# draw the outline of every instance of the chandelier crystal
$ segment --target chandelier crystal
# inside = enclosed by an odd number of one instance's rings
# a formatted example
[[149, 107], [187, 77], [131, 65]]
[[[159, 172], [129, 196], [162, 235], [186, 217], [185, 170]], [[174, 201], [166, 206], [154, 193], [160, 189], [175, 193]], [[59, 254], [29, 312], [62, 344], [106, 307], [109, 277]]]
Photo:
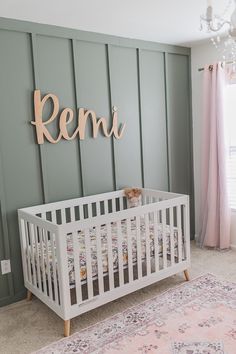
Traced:
[[[214, 35], [211, 39], [212, 44], [214, 45], [216, 49], [222, 53], [222, 59], [225, 61], [231, 61], [236, 64], [236, 0], [229, 0], [222, 14], [215, 14], [213, 6], [213, 0], [207, 0], [207, 4], [206, 13], [200, 17], [200, 30], [202, 31], [204, 30], [208, 33], [214, 33], [220, 32], [217, 37]], [[233, 4], [234, 4], [234, 9], [228, 20], [227, 17]], [[224, 28], [228, 31], [226, 32], [222, 32]]]

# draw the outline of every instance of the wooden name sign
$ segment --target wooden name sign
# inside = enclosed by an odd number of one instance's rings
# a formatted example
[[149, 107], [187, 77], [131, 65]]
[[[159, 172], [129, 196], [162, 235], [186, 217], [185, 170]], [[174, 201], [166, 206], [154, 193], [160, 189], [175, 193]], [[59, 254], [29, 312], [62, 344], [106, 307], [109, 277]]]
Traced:
[[[123, 124], [119, 129], [118, 124], [118, 118], [116, 109], [113, 109], [113, 115], [112, 126], [109, 132], [106, 119], [103, 117], [97, 119], [95, 111], [89, 110], [85, 110], [83, 107], [78, 110], [77, 122], [78, 121], [77, 127], [71, 136], [67, 130], [67, 125], [73, 121], [74, 117], [74, 113], [72, 109], [68, 108], [63, 109], [59, 116], [59, 133], [57, 138], [55, 139], [52, 137], [46, 126], [54, 121], [58, 117], [59, 111], [59, 101], [56, 95], [52, 94], [48, 94], [41, 98], [41, 94], [40, 90], [34, 90], [34, 107], [35, 121], [30, 122], [35, 126], [37, 139], [38, 144], [43, 144], [45, 139], [51, 143], [55, 144], [59, 142], [63, 138], [67, 140], [72, 140], [78, 136], [81, 140], [85, 140], [85, 130], [87, 121], [90, 116], [92, 123], [92, 134], [94, 139], [98, 136], [99, 127], [103, 133], [105, 137], [109, 137], [113, 135], [117, 139], [121, 139], [124, 132], [125, 126], [127, 124]], [[52, 100], [53, 107], [51, 115], [45, 122], [43, 119], [43, 110], [44, 106], [48, 100]]]

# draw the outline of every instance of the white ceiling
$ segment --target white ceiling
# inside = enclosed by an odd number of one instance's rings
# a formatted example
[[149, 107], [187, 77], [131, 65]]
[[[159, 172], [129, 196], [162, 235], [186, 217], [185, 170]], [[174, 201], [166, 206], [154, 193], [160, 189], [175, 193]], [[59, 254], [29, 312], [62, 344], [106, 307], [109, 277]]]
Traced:
[[[49, 24], [78, 29], [115, 35], [120, 36], [147, 40], [171, 44], [190, 45], [197, 41], [206, 39], [208, 35], [199, 31], [199, 15], [205, 12], [206, 4], [206, 0], [0, 0], [0, 17], [5, 17], [36, 22], [40, 23]], [[222, 11], [229, 0], [214, 0], [216, 10]]]

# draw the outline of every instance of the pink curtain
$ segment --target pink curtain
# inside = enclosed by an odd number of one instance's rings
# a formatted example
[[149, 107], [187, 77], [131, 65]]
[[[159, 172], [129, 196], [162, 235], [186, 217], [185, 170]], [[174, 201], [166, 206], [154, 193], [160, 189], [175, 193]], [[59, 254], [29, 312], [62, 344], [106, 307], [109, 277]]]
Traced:
[[202, 195], [201, 200], [201, 229], [200, 242], [201, 246], [205, 246], [223, 249], [230, 248], [230, 209], [228, 200], [226, 160], [227, 156], [224, 121], [224, 100], [225, 70], [220, 63], [205, 67], [204, 74], [204, 103], [202, 141], [202, 172], [201, 191]]

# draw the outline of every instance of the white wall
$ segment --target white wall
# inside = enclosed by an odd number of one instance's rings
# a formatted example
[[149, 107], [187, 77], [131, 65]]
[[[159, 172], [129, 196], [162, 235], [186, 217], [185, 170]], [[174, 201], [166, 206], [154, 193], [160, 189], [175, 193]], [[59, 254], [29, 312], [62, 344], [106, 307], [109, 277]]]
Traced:
[[[211, 64], [218, 61], [222, 60], [221, 54], [215, 49], [211, 43], [206, 43], [201, 45], [198, 45], [192, 48], [192, 97], [193, 121], [193, 143], [194, 165], [194, 178], [195, 200], [195, 219], [196, 237], [199, 233], [200, 226], [199, 223], [200, 197], [200, 188], [201, 162], [200, 158], [201, 146], [201, 135], [202, 127], [201, 129], [202, 109], [202, 104], [203, 71], [199, 72], [198, 69], [203, 67], [206, 64]], [[235, 212], [232, 213], [231, 232], [231, 240], [232, 248], [236, 248], [236, 214]]]

